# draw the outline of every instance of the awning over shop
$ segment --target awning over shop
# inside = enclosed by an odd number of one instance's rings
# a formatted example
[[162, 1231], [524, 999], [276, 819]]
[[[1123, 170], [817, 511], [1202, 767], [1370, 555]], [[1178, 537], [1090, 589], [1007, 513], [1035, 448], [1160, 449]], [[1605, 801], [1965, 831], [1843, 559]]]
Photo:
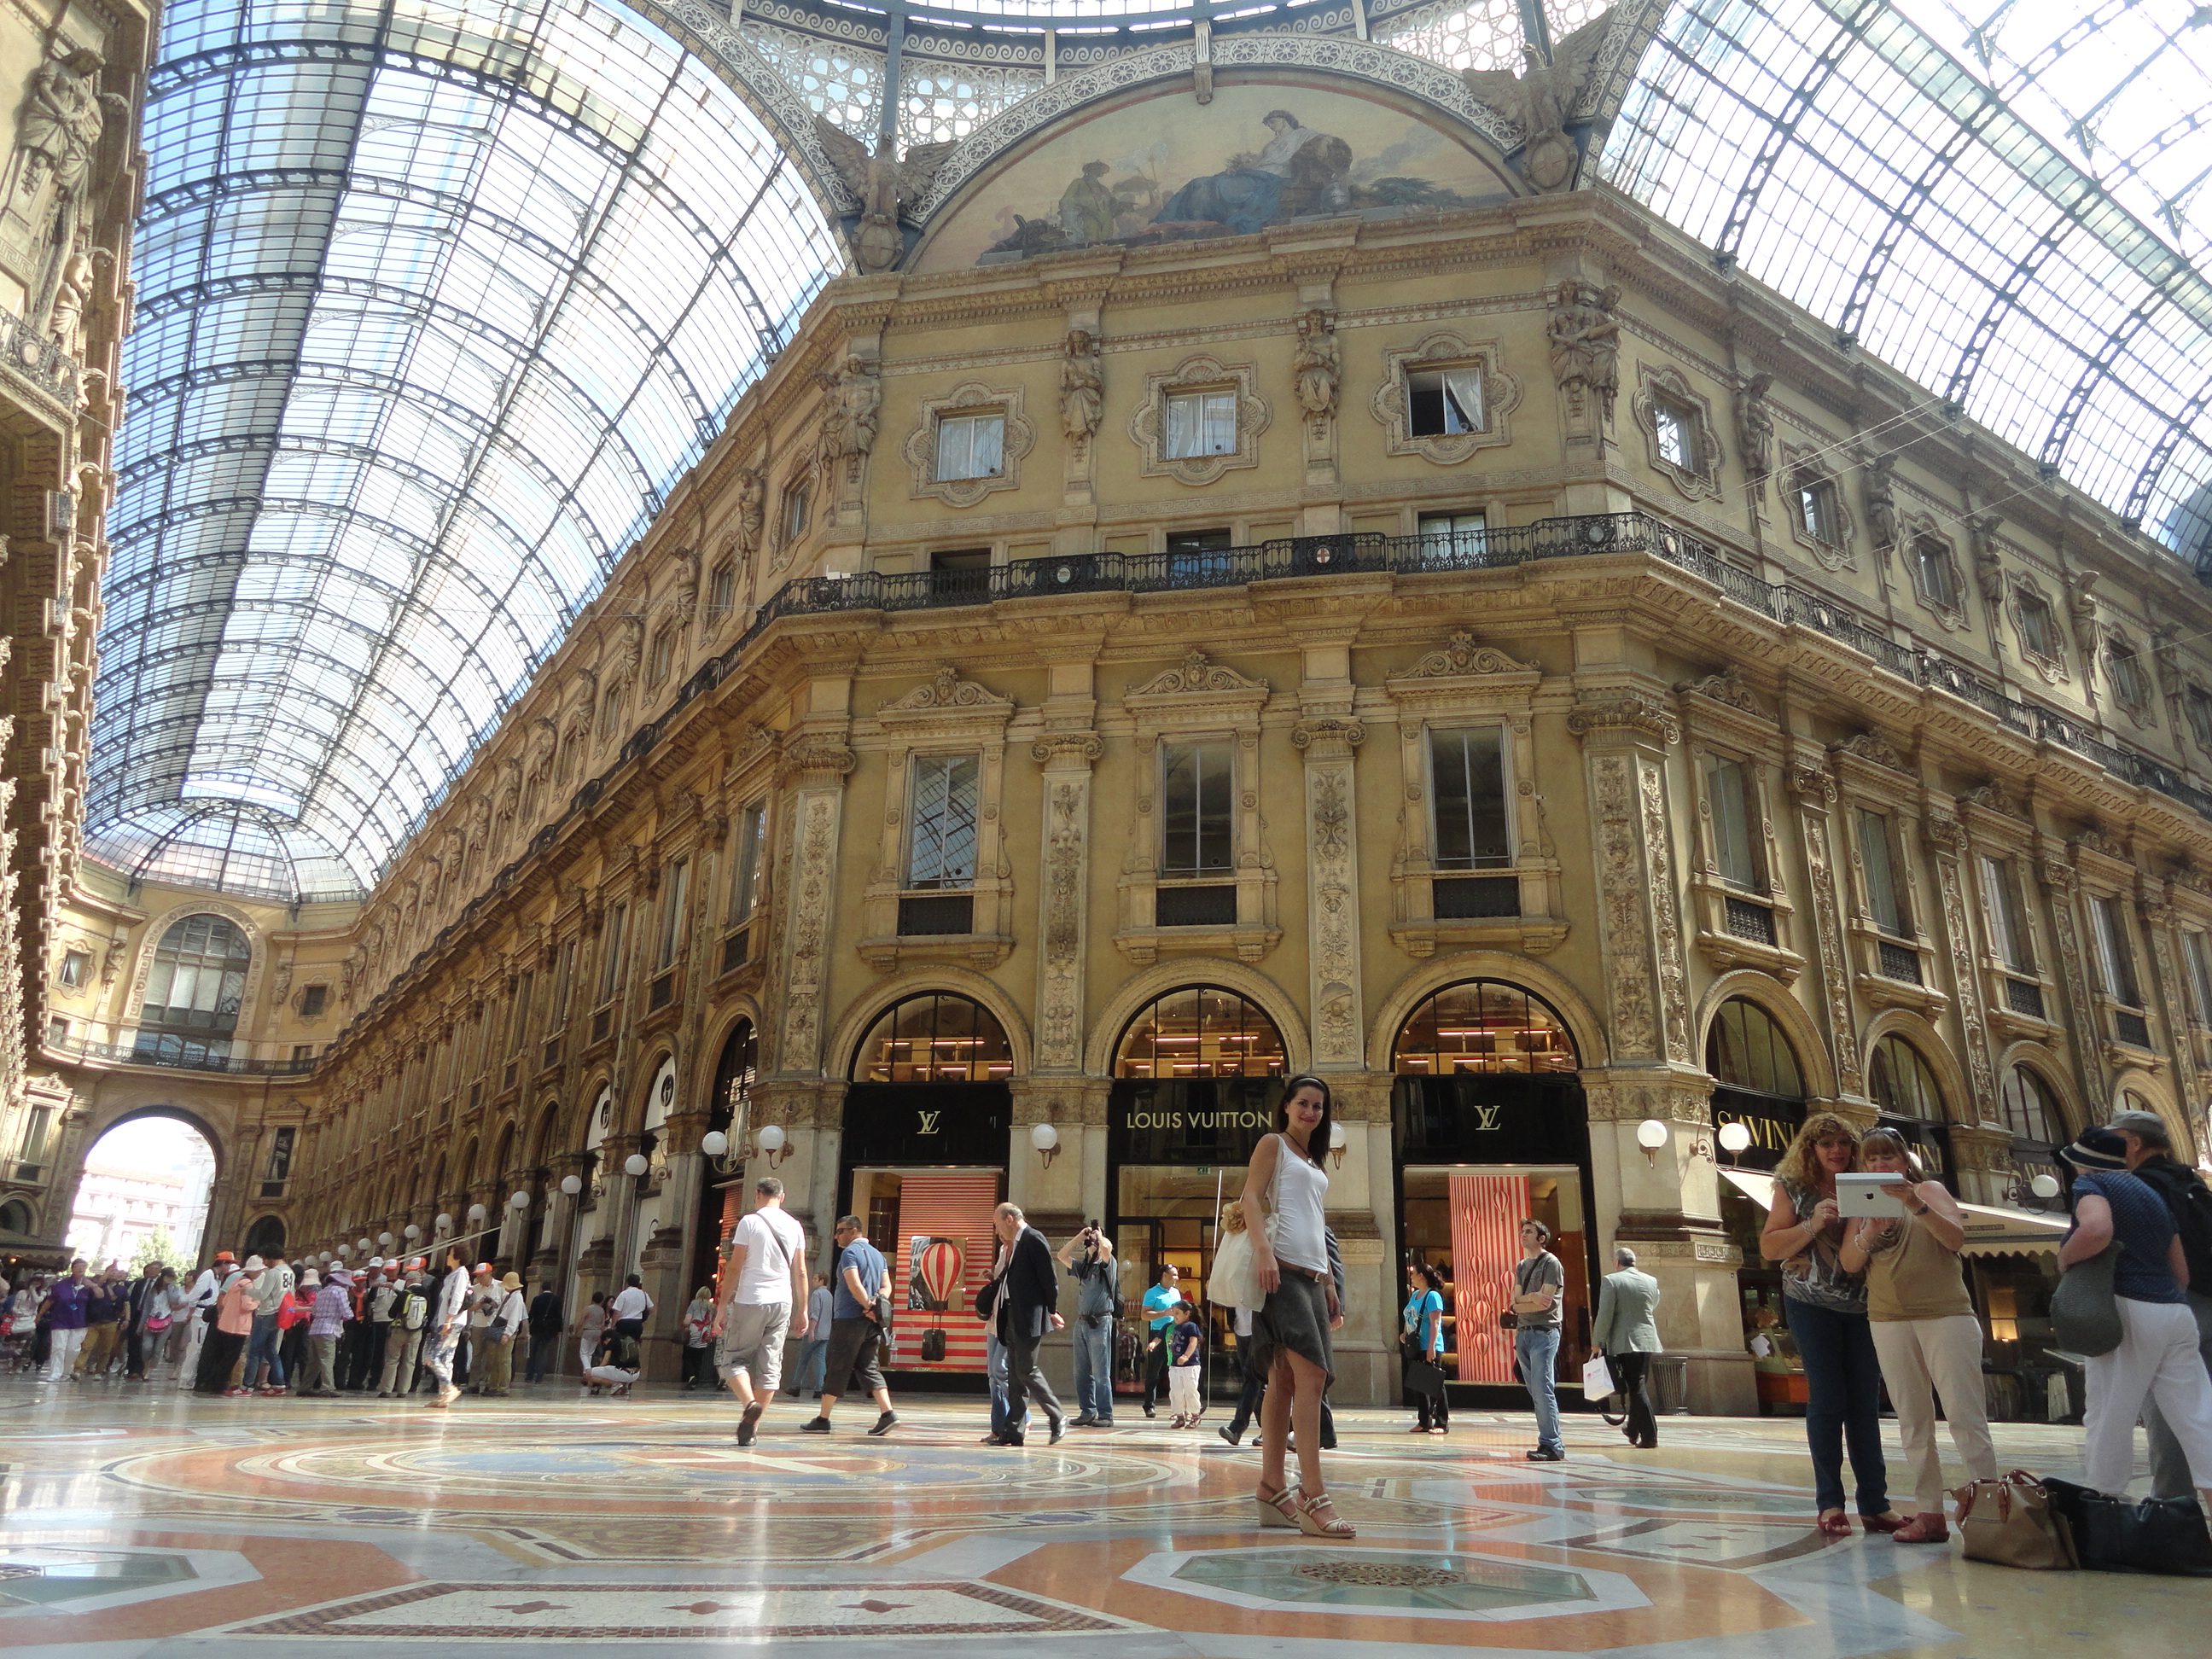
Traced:
[[1966, 1233], [1961, 1253], [1972, 1255], [2057, 1253], [2071, 1223], [2065, 1214], [2045, 1214], [2005, 1207], [1960, 1203], [1965, 1217]]
[[38, 1267], [64, 1267], [71, 1258], [70, 1248], [65, 1241], [44, 1239], [0, 1228], [0, 1261], [16, 1260]]
[[1775, 1176], [1763, 1172], [1724, 1168], [1721, 1171], [1724, 1177], [1748, 1197], [1764, 1207], [1771, 1207], [1774, 1195]]

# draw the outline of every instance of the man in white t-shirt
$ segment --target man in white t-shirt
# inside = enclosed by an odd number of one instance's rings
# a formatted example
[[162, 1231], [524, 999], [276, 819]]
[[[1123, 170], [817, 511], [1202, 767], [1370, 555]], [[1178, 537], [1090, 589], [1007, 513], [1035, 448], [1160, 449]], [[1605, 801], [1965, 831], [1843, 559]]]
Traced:
[[738, 1222], [724, 1271], [713, 1332], [716, 1343], [715, 1364], [744, 1407], [736, 1436], [739, 1446], [750, 1446], [767, 1402], [773, 1399], [780, 1383], [786, 1335], [805, 1338], [809, 1328], [805, 1236], [801, 1224], [784, 1211], [784, 1188], [781, 1181], [770, 1176], [756, 1182], [757, 1208]]

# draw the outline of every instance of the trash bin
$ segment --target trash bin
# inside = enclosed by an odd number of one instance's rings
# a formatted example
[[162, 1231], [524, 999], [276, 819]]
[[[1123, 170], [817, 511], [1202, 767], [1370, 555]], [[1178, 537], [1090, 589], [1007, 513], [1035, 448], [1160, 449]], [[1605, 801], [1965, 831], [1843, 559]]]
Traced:
[[1687, 1356], [1661, 1353], [1653, 1355], [1647, 1369], [1648, 1387], [1652, 1397], [1654, 1415], [1683, 1415], [1690, 1413], [1686, 1398]]

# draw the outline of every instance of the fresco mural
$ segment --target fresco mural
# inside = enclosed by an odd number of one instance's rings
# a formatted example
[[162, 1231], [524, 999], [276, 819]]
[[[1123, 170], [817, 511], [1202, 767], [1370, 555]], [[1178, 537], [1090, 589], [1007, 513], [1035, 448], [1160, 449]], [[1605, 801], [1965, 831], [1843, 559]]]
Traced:
[[933, 237], [918, 267], [926, 270], [995, 264], [1102, 244], [1133, 246], [1248, 234], [1301, 218], [1387, 216], [1503, 202], [1513, 193], [1503, 179], [1462, 140], [1428, 120], [1376, 100], [1302, 83], [1246, 83], [1217, 86], [1213, 102], [1200, 106], [1185, 87], [1103, 112], [1067, 127], [983, 183]]

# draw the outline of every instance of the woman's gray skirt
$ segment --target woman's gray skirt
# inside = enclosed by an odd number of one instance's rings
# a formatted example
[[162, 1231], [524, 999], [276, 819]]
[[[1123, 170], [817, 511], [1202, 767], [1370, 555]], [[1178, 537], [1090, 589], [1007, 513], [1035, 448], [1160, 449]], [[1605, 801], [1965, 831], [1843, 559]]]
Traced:
[[1254, 1313], [1250, 1364], [1262, 1375], [1272, 1370], [1277, 1352], [1286, 1351], [1306, 1358], [1333, 1379], [1334, 1367], [1326, 1284], [1293, 1268], [1284, 1267], [1278, 1288], [1267, 1295], [1263, 1305]]

